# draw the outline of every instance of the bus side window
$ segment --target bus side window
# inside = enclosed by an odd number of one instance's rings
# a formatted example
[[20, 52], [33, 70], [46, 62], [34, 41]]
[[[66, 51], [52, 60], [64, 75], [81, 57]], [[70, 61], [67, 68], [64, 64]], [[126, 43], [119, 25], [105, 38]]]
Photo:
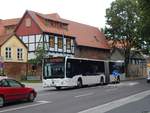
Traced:
[[66, 71], [67, 77], [69, 77], [70, 79], [71, 75], [71, 63], [69, 62], [67, 62]]
[[77, 65], [75, 61], [73, 60], [69, 61], [67, 63], [67, 77], [71, 78], [77, 74], [77, 66], [75, 65]]
[[69, 62], [67, 62], [67, 68], [70, 69], [71, 67], [71, 63]]

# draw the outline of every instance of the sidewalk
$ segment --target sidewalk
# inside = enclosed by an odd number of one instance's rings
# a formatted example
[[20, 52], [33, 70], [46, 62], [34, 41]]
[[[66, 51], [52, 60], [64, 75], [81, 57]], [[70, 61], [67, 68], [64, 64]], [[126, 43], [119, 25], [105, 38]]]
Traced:
[[33, 88], [38, 92], [41, 92], [45, 90], [45, 88], [43, 88], [42, 83], [26, 83], [22, 82], [25, 86]]

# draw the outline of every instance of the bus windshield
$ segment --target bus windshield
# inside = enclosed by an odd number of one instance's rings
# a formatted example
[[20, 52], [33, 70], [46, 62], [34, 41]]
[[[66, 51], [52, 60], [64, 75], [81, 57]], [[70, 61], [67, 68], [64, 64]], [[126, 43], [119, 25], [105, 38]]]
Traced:
[[59, 62], [55, 63], [46, 63], [44, 67], [44, 79], [51, 78], [64, 78], [64, 63], [61, 62], [57, 63]]

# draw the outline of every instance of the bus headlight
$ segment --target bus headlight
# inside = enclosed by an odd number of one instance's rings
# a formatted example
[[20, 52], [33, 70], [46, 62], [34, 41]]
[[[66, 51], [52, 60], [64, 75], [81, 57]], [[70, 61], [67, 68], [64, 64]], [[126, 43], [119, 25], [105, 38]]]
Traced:
[[68, 81], [69, 80], [64, 80], [60, 83], [63, 85], [66, 85]]
[[63, 85], [64, 83], [62, 80], [61, 84]]

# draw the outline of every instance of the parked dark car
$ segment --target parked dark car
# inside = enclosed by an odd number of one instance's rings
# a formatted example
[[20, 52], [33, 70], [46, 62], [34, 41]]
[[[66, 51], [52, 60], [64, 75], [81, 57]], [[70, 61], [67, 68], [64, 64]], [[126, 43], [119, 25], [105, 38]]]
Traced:
[[5, 77], [0, 77], [0, 107], [4, 106], [6, 103], [19, 101], [22, 100], [32, 101], [30, 102], [34, 101], [35, 98], [37, 94], [35, 90], [32, 88], [25, 87], [25, 85], [20, 83], [20, 82], [13, 79], [12, 79]]

